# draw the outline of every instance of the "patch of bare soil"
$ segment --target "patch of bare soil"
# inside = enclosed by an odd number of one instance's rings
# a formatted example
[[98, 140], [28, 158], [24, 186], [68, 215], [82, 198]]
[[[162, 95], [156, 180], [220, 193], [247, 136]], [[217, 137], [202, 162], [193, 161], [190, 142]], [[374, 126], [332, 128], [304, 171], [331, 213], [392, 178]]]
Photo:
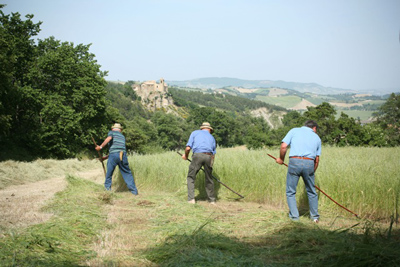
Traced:
[[364, 104], [360, 103], [344, 103], [334, 102], [330, 102], [330, 104], [336, 106], [340, 107], [344, 107], [348, 108], [356, 106], [361, 106]]
[[304, 99], [302, 99], [302, 101], [295, 105], [295, 106], [289, 109], [296, 110], [305, 110], [308, 109], [306, 108], [310, 106], [313, 107], [317, 106], [312, 103]]
[[[26, 184], [7, 187], [6, 189], [0, 190], [0, 233], [12, 229], [24, 227], [35, 224], [41, 223], [51, 218], [52, 214], [43, 212], [41, 210], [51, 198], [53, 198], [54, 194], [63, 190], [67, 187], [67, 183], [64, 176]], [[90, 170], [73, 174], [79, 176], [99, 183], [103, 182], [103, 171], [101, 169]]]
[[[268, 124], [271, 128], [273, 128], [277, 127], [276, 123], [273, 123], [272, 119], [271, 121], [271, 118], [273, 114], [267, 108], [263, 107], [264, 108], [260, 108], [253, 110], [250, 112], [253, 116], [258, 117], [262, 117]], [[280, 117], [284, 115], [282, 114], [278, 116]], [[278, 113], [274, 112], [275, 115]]]
[[260, 89], [252, 89], [246, 88], [234, 87], [234, 89], [235, 89], [241, 93], [252, 93]]

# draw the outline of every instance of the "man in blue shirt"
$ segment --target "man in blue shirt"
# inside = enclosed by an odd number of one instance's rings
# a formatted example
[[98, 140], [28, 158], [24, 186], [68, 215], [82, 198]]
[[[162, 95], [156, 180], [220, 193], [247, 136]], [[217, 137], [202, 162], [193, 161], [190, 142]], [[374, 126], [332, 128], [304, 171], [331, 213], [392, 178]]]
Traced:
[[130, 192], [135, 195], [138, 195], [138, 191], [136, 187], [133, 175], [130, 169], [126, 153], [125, 137], [122, 133], [122, 127], [119, 123], [115, 123], [111, 128], [112, 130], [108, 132], [108, 136], [100, 146], [96, 146], [95, 150], [99, 151], [105, 146], [109, 143], [109, 156], [102, 159], [108, 158], [107, 167], [107, 171], [106, 178], [104, 183], [106, 190], [111, 190], [112, 180], [112, 175], [117, 165]]
[[321, 153], [321, 140], [317, 134], [316, 135], [318, 124], [312, 120], [308, 120], [303, 127], [291, 129], [287, 134], [282, 141], [280, 151], [280, 157], [275, 160], [279, 164], [283, 164], [288, 147], [290, 145], [289, 161], [286, 186], [286, 193], [289, 210], [289, 217], [295, 221], [299, 220], [299, 212], [297, 206], [295, 195], [300, 175], [302, 176], [306, 189], [309, 202], [310, 214], [311, 219], [318, 224], [319, 217], [318, 210], [318, 196], [315, 187], [315, 172], [317, 169], [319, 162], [319, 157]]
[[192, 132], [187, 143], [184, 155], [182, 155], [183, 160], [187, 160], [191, 149], [193, 150], [192, 161], [189, 166], [189, 170], [187, 178], [188, 198], [188, 203], [195, 204], [195, 197], [194, 192], [196, 175], [203, 165], [204, 166], [205, 174], [205, 185], [208, 201], [215, 206], [214, 183], [212, 176], [212, 168], [216, 151], [216, 143], [215, 139], [212, 135], [213, 129], [208, 122], [205, 122], [201, 125], [200, 130], [196, 130]]

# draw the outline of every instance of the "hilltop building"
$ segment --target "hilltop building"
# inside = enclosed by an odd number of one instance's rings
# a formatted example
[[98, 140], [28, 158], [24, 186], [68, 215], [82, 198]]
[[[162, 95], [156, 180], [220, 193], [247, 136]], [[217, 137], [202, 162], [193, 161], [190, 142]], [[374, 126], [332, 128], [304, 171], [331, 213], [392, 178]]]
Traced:
[[161, 78], [158, 84], [155, 80], [150, 81], [146, 81], [142, 83], [138, 84], [132, 84], [132, 88], [141, 99], [142, 104], [150, 110], [155, 111], [159, 109], [166, 109], [168, 106], [173, 105], [173, 99], [169, 96], [168, 91], [168, 86], [165, 82], [163, 78]]

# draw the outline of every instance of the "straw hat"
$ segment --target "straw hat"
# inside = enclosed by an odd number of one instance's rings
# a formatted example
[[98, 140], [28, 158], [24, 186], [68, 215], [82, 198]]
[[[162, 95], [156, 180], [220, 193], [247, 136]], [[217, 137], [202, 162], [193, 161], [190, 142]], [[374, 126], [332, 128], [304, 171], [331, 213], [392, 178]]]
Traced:
[[210, 129], [212, 133], [214, 131], [210, 124], [211, 123], [206, 122], [202, 122], [204, 123], [200, 126], [201, 131], [203, 129]]
[[116, 128], [120, 129], [124, 129], [123, 128], [120, 123], [116, 123], [110, 128], [112, 129]]

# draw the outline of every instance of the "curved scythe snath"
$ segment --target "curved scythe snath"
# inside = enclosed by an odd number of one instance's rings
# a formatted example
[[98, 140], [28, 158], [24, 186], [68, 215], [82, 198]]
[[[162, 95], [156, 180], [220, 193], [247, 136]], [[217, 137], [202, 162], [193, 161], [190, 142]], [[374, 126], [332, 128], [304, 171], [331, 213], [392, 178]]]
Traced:
[[[100, 152], [101, 151], [97, 151], [99, 156], [99, 160], [102, 164], [103, 169], [104, 173], [104, 176], [106, 176], [106, 171], [103, 160], [102, 161], [102, 156]], [[96, 148], [97, 146], [97, 145], [93, 137], [91, 136], [93, 142], [95, 146]]]
[[[345, 207], [341, 205], [337, 202], [334, 200], [328, 195], [323, 191], [315, 185], [314, 185], [316, 189], [317, 189], [332, 201], [339, 206], [349, 212], [356, 216], [358, 218], [360, 217], [355, 213]], [[269, 154], [267, 155], [270, 156], [272, 158], [276, 160], [277, 159], [273, 156]], [[286, 166], [287, 168], [288, 166], [288, 165], [284, 163], [282, 164]]]

